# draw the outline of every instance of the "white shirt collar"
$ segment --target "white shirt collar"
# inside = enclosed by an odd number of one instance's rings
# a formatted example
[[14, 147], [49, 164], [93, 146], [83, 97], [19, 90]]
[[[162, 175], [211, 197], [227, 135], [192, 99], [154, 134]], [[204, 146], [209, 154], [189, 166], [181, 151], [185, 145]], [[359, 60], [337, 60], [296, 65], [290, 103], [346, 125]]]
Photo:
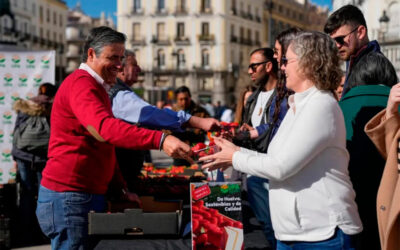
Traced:
[[81, 63], [79, 67], [79, 69], [87, 71], [98, 83], [104, 87], [107, 92], [110, 88], [109, 84], [106, 84], [103, 78], [94, 71], [90, 66], [85, 63]]
[[296, 110], [296, 107], [299, 107], [304, 99], [307, 97], [317, 89], [315, 86], [313, 86], [308, 89], [302, 92], [293, 94], [294, 95], [289, 96], [288, 100], [290, 108], [292, 109], [295, 114]]

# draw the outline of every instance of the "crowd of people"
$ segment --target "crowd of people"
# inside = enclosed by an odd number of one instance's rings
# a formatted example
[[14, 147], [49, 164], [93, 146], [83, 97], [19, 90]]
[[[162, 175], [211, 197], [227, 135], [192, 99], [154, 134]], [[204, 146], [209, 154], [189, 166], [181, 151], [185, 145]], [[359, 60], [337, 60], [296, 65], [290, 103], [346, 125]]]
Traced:
[[[233, 168], [231, 180], [241, 181], [253, 211], [272, 249], [400, 249], [398, 234], [400, 228], [399, 214], [398, 170], [400, 85], [393, 64], [381, 53], [378, 41], [369, 41], [366, 23], [362, 12], [354, 5], [347, 5], [330, 14], [323, 33], [291, 28], [280, 33], [276, 38], [274, 48], [259, 48], [249, 53], [249, 84], [240, 92], [235, 111], [218, 103], [197, 104], [191, 97], [190, 89], [184, 86], [175, 89], [176, 103], [166, 109], [161, 102], [156, 108], [137, 96], [131, 89], [141, 70], [132, 51], [125, 50], [126, 35], [107, 27], [93, 28], [85, 41], [81, 66], [66, 78], [57, 91], [47, 84], [40, 87], [38, 96], [28, 101], [18, 100], [13, 108], [19, 113], [14, 131], [19, 131], [29, 117], [44, 117], [50, 127], [47, 153], [43, 154], [21, 145], [21, 141], [14, 140], [13, 154], [26, 195], [25, 208], [28, 213], [33, 213], [37, 194], [36, 215], [42, 232], [51, 239], [52, 249], [92, 249], [96, 243], [88, 234], [88, 211], [102, 212], [105, 208], [105, 193], [111, 189], [121, 198], [141, 204], [133, 189], [134, 183], [142, 168], [146, 149], [160, 149], [174, 159], [174, 166], [193, 164], [190, 147], [194, 143], [203, 142], [207, 131], [219, 129], [222, 121], [240, 123], [240, 129], [229, 136], [214, 138], [220, 152], [199, 159], [204, 162], [203, 168], [211, 170]], [[345, 62], [345, 73], [340, 67]]]

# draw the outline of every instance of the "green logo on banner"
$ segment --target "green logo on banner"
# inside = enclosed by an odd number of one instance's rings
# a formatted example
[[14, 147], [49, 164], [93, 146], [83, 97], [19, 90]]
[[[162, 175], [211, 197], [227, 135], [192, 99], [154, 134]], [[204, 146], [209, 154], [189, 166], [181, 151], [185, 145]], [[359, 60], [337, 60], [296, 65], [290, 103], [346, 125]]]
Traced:
[[12, 112], [10, 111], [5, 111], [3, 114], [3, 124], [12, 124]]
[[4, 54], [0, 54], [0, 67], [4, 67], [3, 68], [5, 67], [5, 63], [6, 59]]
[[13, 78], [11, 74], [10, 73], [6, 73], [3, 78], [5, 82], [4, 85], [4, 86], [9, 87], [7, 86], [12, 86], [12, 82]]
[[42, 80], [42, 75], [38, 74], [36, 75], [35, 75], [33, 79], [35, 83], [34, 86], [35, 87], [39, 87], [40, 84]]
[[4, 105], [5, 104], [4, 99], [5, 101], [5, 96], [4, 92], [0, 92], [0, 104]]
[[29, 68], [35, 68], [35, 57], [33, 55], [29, 55], [26, 60], [27, 64], [26, 67]]
[[35, 96], [34, 95], [32, 92], [28, 92], [25, 98], [29, 100], [30, 99]]
[[0, 143], [4, 143], [4, 131], [0, 129]]
[[9, 149], [4, 149], [2, 152], [2, 162], [11, 162], [11, 150]]
[[48, 69], [49, 67], [50, 59], [49, 57], [45, 55], [45, 57], [44, 55], [41, 59], [42, 64], [42, 68]]
[[17, 92], [13, 92], [15, 93], [12, 93], [11, 97], [12, 101], [16, 101], [16, 100], [20, 99], [19, 94]]
[[10, 66], [13, 68], [20, 68], [20, 64], [19, 64], [21, 60], [19, 56], [17, 55], [13, 55], [11, 61], [12, 59], [13, 64]]
[[20, 81], [18, 85], [20, 87], [27, 87], [27, 83], [28, 77], [26, 74], [23, 74], [19, 75], [19, 81]]

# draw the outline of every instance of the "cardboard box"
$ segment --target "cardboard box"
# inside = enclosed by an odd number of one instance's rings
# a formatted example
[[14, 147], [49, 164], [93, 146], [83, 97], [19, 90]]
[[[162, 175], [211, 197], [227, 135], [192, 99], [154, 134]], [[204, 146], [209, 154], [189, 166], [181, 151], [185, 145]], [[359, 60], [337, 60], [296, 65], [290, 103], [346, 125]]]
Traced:
[[89, 235], [178, 235], [180, 231], [181, 219], [182, 215], [181, 211], [171, 212], [148, 213], [144, 213], [142, 209], [127, 209], [122, 213], [98, 213], [92, 212], [88, 214], [89, 224]]

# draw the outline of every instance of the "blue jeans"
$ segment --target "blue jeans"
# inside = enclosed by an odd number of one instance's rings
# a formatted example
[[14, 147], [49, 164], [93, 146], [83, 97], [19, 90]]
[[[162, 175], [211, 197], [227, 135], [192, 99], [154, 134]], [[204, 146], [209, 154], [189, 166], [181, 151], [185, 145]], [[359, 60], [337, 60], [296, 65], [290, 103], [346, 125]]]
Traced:
[[103, 212], [105, 208], [105, 199], [104, 195], [97, 195], [79, 192], [56, 192], [46, 188], [41, 185], [39, 189], [39, 194], [36, 214], [41, 228], [44, 234], [48, 236], [51, 240], [52, 249], [91, 249], [95, 246], [93, 241], [88, 236], [88, 213], [92, 210], [96, 212]]
[[32, 168], [32, 164], [31, 162], [19, 159], [15, 159], [20, 177], [21, 179], [21, 183], [22, 187], [32, 194], [36, 194], [37, 192], [37, 187], [40, 183], [42, 177], [41, 170], [43, 166], [44, 168], [45, 163], [39, 164], [34, 164], [39, 168], [41, 169], [37, 170], [33, 170]]
[[270, 215], [269, 202], [269, 184], [267, 179], [262, 178], [254, 176], [251, 176], [247, 178], [248, 199], [251, 207], [257, 219], [262, 225], [263, 232], [267, 239], [272, 249], [276, 249], [276, 240], [273, 229]]
[[352, 250], [356, 249], [355, 246], [355, 241], [356, 235], [348, 235], [344, 233], [341, 229], [337, 228], [333, 237], [323, 241], [313, 242], [305, 242], [299, 241], [287, 242], [277, 241], [277, 250]]

